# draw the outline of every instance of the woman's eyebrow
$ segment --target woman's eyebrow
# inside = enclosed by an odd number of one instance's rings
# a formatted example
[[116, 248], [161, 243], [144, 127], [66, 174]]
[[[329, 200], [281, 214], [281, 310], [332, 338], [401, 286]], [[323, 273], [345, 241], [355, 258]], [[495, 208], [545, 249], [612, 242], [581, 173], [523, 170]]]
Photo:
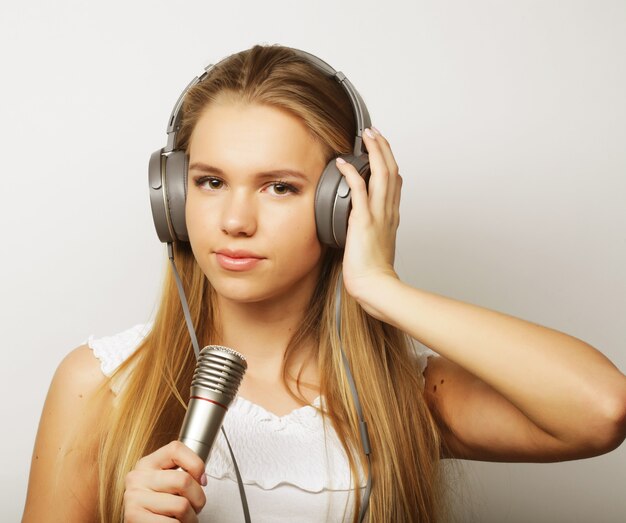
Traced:
[[[309, 177], [303, 173], [299, 171], [291, 169], [276, 169], [274, 170], [258, 172], [254, 176], [258, 178], [278, 178], [286, 176], [292, 176], [308, 182]], [[198, 171], [205, 173], [223, 176], [225, 175], [224, 171], [216, 167], [200, 162], [195, 162], [189, 166], [189, 170]]]

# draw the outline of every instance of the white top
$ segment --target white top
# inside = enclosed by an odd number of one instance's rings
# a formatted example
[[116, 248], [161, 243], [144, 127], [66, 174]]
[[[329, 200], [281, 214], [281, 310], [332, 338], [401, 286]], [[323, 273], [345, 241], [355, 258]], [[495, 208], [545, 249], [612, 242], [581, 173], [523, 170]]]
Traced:
[[[291, 522], [351, 521], [353, 513], [353, 485], [350, 484], [350, 471], [347, 458], [336, 433], [330, 423], [326, 423], [326, 438], [320, 413], [311, 406], [300, 407], [283, 416], [278, 416], [238, 395], [228, 409], [223, 424], [237, 461], [244, 484], [252, 521], [268, 523]], [[225, 439], [220, 431], [206, 465], [208, 484], [204, 487], [207, 503], [198, 517], [200, 522], [241, 523], [244, 519], [236, 477]], [[91, 335], [86, 342], [100, 362], [103, 373], [108, 376], [133, 352], [151, 327], [150, 323], [137, 325], [115, 335], [96, 339]], [[426, 366], [428, 357], [437, 353], [415, 343], [416, 362], [421, 376]], [[123, 375], [120, 380], [111, 384], [112, 391], [117, 395], [123, 385]], [[361, 473], [360, 487], [364, 490], [366, 479]], [[323, 402], [319, 396], [313, 403], [319, 407]]]

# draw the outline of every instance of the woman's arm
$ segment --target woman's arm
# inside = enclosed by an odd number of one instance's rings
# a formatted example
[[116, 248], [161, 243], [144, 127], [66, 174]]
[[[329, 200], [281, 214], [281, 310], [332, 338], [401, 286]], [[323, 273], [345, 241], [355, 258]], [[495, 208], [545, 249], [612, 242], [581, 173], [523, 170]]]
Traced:
[[[439, 407], [442, 422], [457, 433], [457, 439], [451, 438], [460, 454], [482, 455], [488, 445], [498, 444], [491, 457], [506, 459], [520, 449], [524, 458], [574, 455], [584, 448], [595, 454], [616, 448], [626, 437], [626, 378], [605, 356], [588, 344], [567, 334], [497, 312], [414, 288], [400, 281], [393, 268], [402, 179], [388, 143], [380, 134], [369, 135], [363, 136], [369, 155], [371, 174], [368, 187], [352, 165], [338, 163], [338, 168], [346, 178], [351, 190], [352, 204], [343, 263], [344, 284], [348, 293], [354, 297], [369, 314], [402, 330], [440, 354], [444, 361], [438, 362], [439, 371], [430, 375], [428, 386], [443, 385], [436, 398], [426, 391], [431, 405]], [[499, 430], [513, 426], [522, 439], [514, 449], [508, 448]], [[480, 416], [490, 416], [490, 424], [480, 425]], [[457, 415], [470, 405], [471, 409], [462, 416]]]
[[[465, 449], [459, 448], [458, 457], [469, 459], [550, 461], [601, 454], [619, 446], [626, 436], [626, 377], [601, 353], [587, 343], [561, 332], [494, 311], [410, 287], [397, 279], [390, 277], [369, 287], [372, 294], [360, 299], [376, 317], [401, 329], [437, 352], [448, 361], [432, 359], [426, 374], [426, 396], [442, 415], [447, 428], [455, 433], [457, 448], [463, 441]], [[537, 427], [523, 422], [524, 415]]]
[[66, 456], [60, 453], [70, 431], [78, 426], [93, 427], [109, 406], [114, 394], [110, 392], [93, 409], [86, 409], [87, 403], [105, 378], [100, 370], [98, 361], [87, 346], [81, 346], [69, 353], [59, 365], [52, 380], [43, 409], [33, 452], [26, 501], [22, 523], [47, 522], [82, 523], [96, 521], [97, 464], [94, 458], [96, 436], [91, 432], [83, 432], [78, 445], [72, 446]]

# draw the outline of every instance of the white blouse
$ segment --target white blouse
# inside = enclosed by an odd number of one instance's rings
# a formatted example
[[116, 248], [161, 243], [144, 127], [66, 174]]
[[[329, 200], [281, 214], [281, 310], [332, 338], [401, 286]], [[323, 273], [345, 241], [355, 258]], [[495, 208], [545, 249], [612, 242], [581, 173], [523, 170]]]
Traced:
[[[278, 416], [238, 395], [231, 404], [225, 416], [223, 425], [231, 444], [244, 484], [252, 522], [264, 523], [350, 521], [353, 515], [354, 491], [347, 458], [336, 433], [328, 421], [325, 434], [321, 414], [311, 406], [300, 407], [283, 416]], [[235, 472], [225, 439], [220, 431], [206, 465], [208, 484], [204, 487], [207, 503], [198, 516], [200, 522], [241, 523], [244, 519]], [[148, 323], [137, 325], [115, 335], [98, 338], [90, 335], [86, 342], [100, 362], [103, 373], [108, 376], [134, 351], [152, 326]], [[416, 362], [421, 376], [426, 366], [428, 357], [437, 353], [415, 343]], [[111, 389], [117, 395], [123, 385], [124, 376], [111, 383]], [[361, 470], [360, 488], [364, 490], [366, 479]], [[319, 397], [312, 403], [319, 407], [323, 405], [323, 399]]]

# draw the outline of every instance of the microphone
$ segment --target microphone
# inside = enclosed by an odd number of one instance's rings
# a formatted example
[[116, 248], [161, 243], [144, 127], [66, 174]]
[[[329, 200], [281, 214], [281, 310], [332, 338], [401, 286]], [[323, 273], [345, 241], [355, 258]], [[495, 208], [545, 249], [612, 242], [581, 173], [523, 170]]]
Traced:
[[227, 410], [235, 396], [247, 367], [245, 357], [238, 352], [226, 347], [215, 345], [210, 345], [203, 348], [200, 352], [191, 386], [189, 405], [180, 431], [178, 439], [206, 462]]

